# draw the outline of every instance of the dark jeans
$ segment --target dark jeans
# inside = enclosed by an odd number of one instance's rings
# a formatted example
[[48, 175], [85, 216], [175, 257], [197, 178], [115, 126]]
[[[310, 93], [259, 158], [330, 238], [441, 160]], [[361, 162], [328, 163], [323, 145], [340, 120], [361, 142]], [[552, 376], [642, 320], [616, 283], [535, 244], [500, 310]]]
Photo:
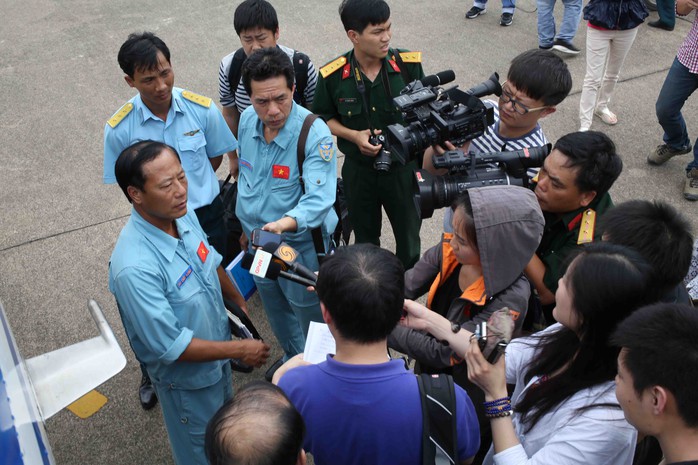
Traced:
[[668, 26], [673, 27], [675, 26], [675, 0], [657, 0], [656, 4], [659, 17], [660, 21]]
[[[223, 203], [218, 195], [209, 206], [203, 206], [195, 210], [197, 217], [202, 228], [208, 237], [209, 244], [216, 249], [217, 252], [225, 258], [227, 254], [227, 233], [223, 218]], [[225, 267], [227, 263], [220, 264]]]
[[[663, 137], [664, 143], [675, 149], [682, 149], [691, 145], [686, 126], [681, 110], [686, 101], [698, 87], [698, 74], [691, 73], [679, 60], [675, 58], [662, 87], [656, 103], [656, 114], [659, 122], [665, 132]], [[698, 138], [693, 146], [694, 160], [687, 165], [687, 172], [693, 168], [698, 168]]]

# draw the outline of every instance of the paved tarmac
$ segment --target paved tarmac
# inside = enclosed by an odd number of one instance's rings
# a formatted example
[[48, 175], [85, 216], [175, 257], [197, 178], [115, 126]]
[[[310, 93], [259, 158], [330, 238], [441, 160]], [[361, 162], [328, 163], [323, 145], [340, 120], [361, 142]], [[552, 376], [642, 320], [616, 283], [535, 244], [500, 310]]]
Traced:
[[[109, 403], [93, 417], [82, 421], [66, 410], [47, 421], [47, 429], [58, 464], [113, 464], [172, 463], [159, 409], [142, 412], [135, 395], [141, 374], [131, 352], [112, 297], [107, 288], [107, 263], [116, 239], [131, 210], [118, 187], [102, 185], [103, 126], [108, 118], [134, 93], [124, 81], [115, 56], [129, 32], [147, 30], [155, 31], [170, 46], [177, 85], [216, 99], [219, 59], [240, 46], [231, 23], [236, 2], [194, 0], [161, 2], [77, 0], [6, 0], [0, 39], [0, 130], [4, 134], [0, 162], [0, 293], [21, 351], [27, 358], [96, 335], [85, 304], [90, 297], [100, 302], [130, 362], [125, 370], [98, 389], [109, 398]], [[617, 144], [626, 168], [611, 192], [616, 202], [637, 198], [665, 200], [687, 214], [696, 228], [698, 205], [682, 199], [684, 156], [654, 168], [644, 162], [649, 151], [661, 142], [662, 133], [654, 114], [654, 102], [678, 47], [690, 28], [690, 23], [679, 19], [673, 33], [642, 26], [622, 72], [612, 106], [621, 122], [612, 128], [595, 119], [593, 129], [605, 130]], [[423, 51], [426, 74], [453, 68], [461, 88], [467, 89], [488, 77], [494, 70], [505, 76], [509, 61], [523, 50], [537, 47], [535, 1], [520, 0], [512, 27], [499, 27], [499, 4], [493, 1], [488, 14], [467, 22], [462, 16], [471, 5], [463, 0], [392, 1], [393, 45]], [[275, 0], [281, 23], [281, 43], [308, 53], [318, 67], [350, 47], [337, 13], [338, 0]], [[550, 141], [578, 128], [578, 106], [585, 65], [584, 52], [568, 61], [574, 80], [573, 93], [542, 124]], [[441, 211], [422, 226], [423, 250], [435, 242], [440, 234]], [[255, 296], [252, 307], [254, 321], [274, 346], [274, 358], [281, 354], [264, 320], [260, 303]], [[693, 138], [698, 134], [698, 97], [692, 98], [683, 109]], [[234, 375], [237, 384], [262, 377], [262, 371], [249, 375]], [[574, 43], [584, 50], [586, 26], [582, 24]], [[391, 232], [385, 221], [385, 247], [393, 248]], [[224, 178], [225, 165], [217, 173]]]

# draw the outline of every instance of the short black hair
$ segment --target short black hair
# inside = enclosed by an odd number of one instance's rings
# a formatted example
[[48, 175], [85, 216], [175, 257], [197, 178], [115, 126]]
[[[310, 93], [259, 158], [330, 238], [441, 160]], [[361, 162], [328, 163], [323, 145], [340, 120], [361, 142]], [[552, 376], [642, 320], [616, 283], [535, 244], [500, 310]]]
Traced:
[[343, 338], [360, 343], [372, 343], [386, 339], [401, 318], [404, 300], [404, 269], [399, 259], [391, 252], [372, 244], [357, 244], [338, 248], [333, 255], [327, 257], [320, 267], [316, 288], [319, 298], [332, 318], [337, 330]]
[[115, 176], [118, 184], [131, 204], [133, 202], [128, 193], [128, 187], [133, 186], [142, 191], [146, 182], [143, 170], [144, 165], [158, 157], [162, 151], [168, 149], [172, 151], [180, 162], [181, 161], [176, 149], [169, 145], [164, 143], [150, 140], [136, 142], [122, 151], [117, 159], [115, 166]]
[[597, 131], [587, 131], [569, 133], [558, 140], [553, 148], [559, 151], [567, 157], [566, 168], [577, 168], [577, 175], [575, 184], [581, 192], [596, 192], [597, 198], [605, 194], [611, 187], [622, 171], [623, 164], [621, 158], [616, 152], [616, 147], [613, 141], [604, 133]]
[[277, 14], [273, 6], [267, 0], [246, 0], [239, 4], [234, 13], [234, 28], [238, 36], [245, 30], [253, 29], [257, 27], [275, 32], [279, 29], [279, 23]]
[[623, 203], [608, 211], [601, 217], [600, 228], [606, 240], [629, 247], [639, 252], [653, 267], [654, 285], [658, 292], [657, 300], [682, 282], [690, 267], [693, 244], [690, 222], [673, 207], [664, 201], [632, 200]]
[[241, 388], [232, 399], [228, 400], [209, 421], [205, 435], [205, 453], [211, 465], [295, 465], [300, 452], [305, 434], [305, 426], [302, 417], [281, 389], [275, 385], [262, 381], [254, 381]]
[[245, 90], [248, 95], [252, 96], [251, 85], [252, 81], [262, 81], [280, 76], [285, 78], [289, 89], [293, 89], [294, 81], [295, 77], [293, 65], [287, 54], [277, 47], [271, 47], [258, 50], [252, 53], [245, 61], [242, 68], [242, 79]]
[[118, 61], [121, 68], [126, 75], [133, 78], [135, 71], [143, 71], [156, 69], [158, 65], [157, 53], [161, 52], [170, 64], [170, 51], [163, 41], [151, 32], [144, 32], [142, 33], [132, 33], [122, 45], [118, 54]]
[[567, 97], [572, 87], [572, 77], [566, 63], [558, 56], [549, 50], [532, 49], [518, 55], [512, 61], [507, 76], [507, 81], [512, 83], [516, 88], [532, 99], [541, 101], [547, 106], [557, 105]]
[[345, 31], [353, 30], [361, 34], [368, 25], [375, 25], [382, 24], [388, 21], [390, 17], [390, 8], [384, 0], [343, 0], [339, 7], [339, 12]]
[[640, 397], [647, 388], [654, 386], [662, 386], [672, 393], [676, 400], [678, 414], [687, 426], [693, 428], [698, 428], [698, 398], [695, 393], [695, 381], [698, 377], [698, 346], [695, 341], [698, 330], [698, 310], [688, 305], [663, 303], [641, 308], [632, 314], [618, 326], [611, 339], [612, 345], [622, 348], [621, 362], [632, 376], [634, 389]]

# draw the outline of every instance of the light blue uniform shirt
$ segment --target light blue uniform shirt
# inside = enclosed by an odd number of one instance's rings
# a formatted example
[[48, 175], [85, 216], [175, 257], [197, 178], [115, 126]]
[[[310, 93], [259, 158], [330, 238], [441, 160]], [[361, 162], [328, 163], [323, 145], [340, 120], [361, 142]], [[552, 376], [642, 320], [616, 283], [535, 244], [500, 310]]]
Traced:
[[337, 223], [337, 217], [332, 207], [335, 199], [337, 173], [335, 148], [329, 128], [321, 119], [317, 119], [310, 128], [305, 148], [305, 159], [303, 165], [304, 194], [299, 179], [297, 144], [303, 122], [310, 111], [294, 103], [286, 123], [269, 145], [264, 138], [263, 125], [252, 106], [248, 107], [240, 117], [238, 137], [240, 142], [238, 192], [236, 213], [248, 238], [254, 229], [286, 216], [294, 218], [298, 226], [297, 231], [283, 234], [289, 244], [312, 240], [310, 230], [321, 225], [325, 235], [333, 231]]
[[141, 140], [152, 140], [167, 143], [178, 151], [189, 184], [188, 195], [188, 205], [194, 209], [209, 205], [220, 192], [218, 180], [208, 159], [217, 157], [237, 148], [237, 142], [219, 110], [213, 102], [208, 108], [181, 97], [183, 90], [175, 87], [172, 92], [172, 102], [166, 121], [156, 117], [143, 102], [139, 93], [129, 101], [134, 107], [114, 129], [109, 124], [105, 125], [103, 183], [116, 183], [114, 169], [117, 158], [124, 149]]
[[109, 269], [109, 287], [119, 303], [124, 326], [133, 349], [140, 361], [145, 364], [154, 382], [168, 385], [173, 389], [197, 389], [215, 384], [221, 378], [224, 361], [200, 362], [187, 362], [177, 361], [194, 337], [207, 340], [230, 340], [230, 331], [223, 301], [217, 270], [222, 258], [208, 243], [195, 215], [191, 210], [183, 217], [175, 220], [180, 239], [174, 238], [146, 221], [133, 209], [131, 216], [121, 233], [111, 257]]

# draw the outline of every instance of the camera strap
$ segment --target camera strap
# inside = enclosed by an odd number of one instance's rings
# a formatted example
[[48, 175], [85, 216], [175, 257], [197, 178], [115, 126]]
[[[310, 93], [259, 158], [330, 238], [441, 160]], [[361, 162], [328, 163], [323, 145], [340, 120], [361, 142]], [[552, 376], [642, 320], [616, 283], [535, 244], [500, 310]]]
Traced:
[[[375, 128], [372, 123], [370, 116], [370, 107], [367, 94], [366, 86], [359, 67], [358, 63], [352, 54], [351, 64], [355, 83], [357, 90], [361, 96], [365, 113], [371, 134], [374, 135]], [[384, 88], [389, 98], [393, 97], [391, 88], [385, 63], [382, 62], [380, 74]], [[399, 64], [401, 71], [403, 68], [403, 64], [401, 59], [399, 59], [400, 65]], [[392, 53], [391, 49], [388, 53]], [[396, 57], [400, 55], [397, 53]], [[403, 74], [403, 80], [404, 78], [404, 72]]]

